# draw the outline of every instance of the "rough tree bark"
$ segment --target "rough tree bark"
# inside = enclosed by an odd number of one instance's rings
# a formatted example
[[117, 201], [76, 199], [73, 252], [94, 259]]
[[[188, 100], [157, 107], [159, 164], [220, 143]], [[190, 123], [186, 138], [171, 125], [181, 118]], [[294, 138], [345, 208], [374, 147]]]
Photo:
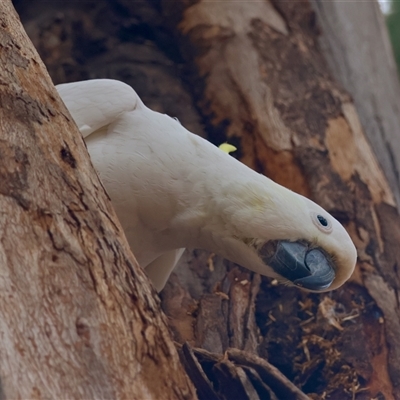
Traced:
[[397, 69], [384, 19], [377, 1], [373, 1], [360, 7], [355, 2], [325, 1], [313, 0], [312, 4], [316, 14], [323, 33], [319, 38], [321, 46], [331, 69], [335, 77], [352, 96], [360, 117], [360, 121], [389, 182], [398, 204], [400, 204], [400, 157], [397, 151], [400, 147], [400, 137], [399, 133], [400, 119], [400, 88]]
[[0, 221], [1, 242], [0, 247], [1, 288], [0, 297], [0, 398], [13, 399], [68, 398], [191, 399], [196, 395], [182, 368], [155, 295], [131, 253], [110, 203], [90, 163], [81, 136], [59, 98], [45, 69], [27, 36], [10, 2], [3, 0], [0, 5]]
[[[344, 388], [367, 398], [376, 396], [379, 392], [387, 398], [400, 397], [400, 355], [398, 301], [399, 276], [397, 268], [398, 254], [399, 217], [392, 194], [363, 132], [351, 99], [333, 80], [317, 43], [319, 33], [315, 15], [308, 2], [276, 2], [272, 5], [266, 2], [253, 5], [245, 3], [197, 3], [184, 8], [179, 26], [184, 42], [196, 50], [187, 53], [203, 80], [201, 108], [214, 124], [224, 122], [224, 130], [231, 141], [239, 141], [244, 161], [279, 182], [316, 200], [345, 224], [358, 248], [360, 264], [350, 284], [328, 296], [295, 294], [286, 300], [286, 289], [278, 289], [281, 297], [276, 301], [270, 291], [260, 290], [256, 307], [258, 323], [264, 338], [258, 350], [296, 379], [306, 391], [330, 392], [332, 398], [346, 398]], [[236, 294], [235, 280], [231, 280], [228, 303], [232, 309], [240, 303], [231, 296]], [[247, 337], [239, 332], [229, 332], [230, 345], [247, 345], [236, 337]], [[202, 336], [195, 336], [196, 345], [202, 345], [206, 330], [202, 329]], [[318, 310], [316, 316], [309, 314], [310, 319], [301, 312]], [[325, 324], [331, 325], [333, 331], [329, 332]], [[234, 324], [227, 318], [228, 327]]]
[[[294, 288], [281, 287], [203, 251], [186, 252], [181, 264], [161, 294], [163, 306], [176, 341], [182, 345], [182, 358], [203, 399], [232, 398], [232, 393], [240, 394], [241, 398], [305, 398], [266, 362], [273, 364], [310, 397], [336, 399], [400, 399], [400, 373], [399, 260], [400, 220], [392, 192], [366, 139], [351, 97], [333, 78], [318, 43], [322, 34], [315, 13], [307, 1], [220, 2], [152, 1], [138, 3], [124, 0], [53, 4], [38, 0], [18, 0], [17, 4], [26, 28], [56, 83], [98, 77], [110, 77], [124, 80], [133, 86], [150, 107], [178, 117], [185, 126], [219, 144], [226, 139], [239, 147], [238, 158], [282, 184], [314, 199], [334, 215], [346, 226], [358, 248], [359, 260], [356, 272], [348, 284], [331, 294], [306, 294]], [[365, 87], [365, 91], [374, 91], [375, 87]], [[370, 7], [367, 2], [357, 7]]]

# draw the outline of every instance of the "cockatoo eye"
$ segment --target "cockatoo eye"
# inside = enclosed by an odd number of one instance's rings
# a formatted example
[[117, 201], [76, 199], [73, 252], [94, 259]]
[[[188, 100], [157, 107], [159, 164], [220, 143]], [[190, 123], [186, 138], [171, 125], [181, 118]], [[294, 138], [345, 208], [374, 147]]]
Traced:
[[321, 225], [325, 227], [329, 226], [328, 225], [328, 221], [321, 215], [317, 215], [317, 218]]
[[326, 217], [321, 214], [313, 212], [310, 214], [314, 224], [321, 231], [325, 233], [330, 233], [332, 230], [332, 224], [330, 220]]

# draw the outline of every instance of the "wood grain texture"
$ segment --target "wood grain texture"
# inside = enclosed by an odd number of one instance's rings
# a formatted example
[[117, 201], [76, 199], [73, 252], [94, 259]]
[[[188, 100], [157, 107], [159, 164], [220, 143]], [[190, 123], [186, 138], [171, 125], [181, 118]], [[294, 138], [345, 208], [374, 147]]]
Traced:
[[3, 1], [0, 6], [0, 159], [0, 288], [0, 337], [0, 378], [2, 398], [18, 399], [62, 398], [131, 399], [194, 399], [196, 394], [182, 368], [155, 294], [131, 253], [111, 205], [91, 165], [81, 136], [57, 94], [44, 66], [23, 29], [10, 1]]

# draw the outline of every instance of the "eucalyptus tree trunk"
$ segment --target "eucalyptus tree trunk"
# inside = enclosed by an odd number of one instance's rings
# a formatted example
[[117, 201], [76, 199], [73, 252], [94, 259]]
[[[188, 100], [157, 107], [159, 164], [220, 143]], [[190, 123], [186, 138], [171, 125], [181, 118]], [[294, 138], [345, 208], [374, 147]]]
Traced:
[[1, 399], [75, 398], [118, 399], [191, 399], [195, 397], [193, 388], [183, 370], [154, 292], [131, 253], [110, 202], [90, 162], [81, 136], [60, 99], [45, 68], [24, 31], [10, 1], [3, 0], [0, 6], [0, 227], [1, 234], [0, 261], [0, 377]]
[[[400, 220], [395, 200], [398, 196], [396, 160], [386, 160], [387, 154], [396, 154], [394, 112], [389, 123], [387, 107], [396, 108], [398, 82], [393, 74], [377, 74], [392, 89], [383, 106], [371, 95], [368, 99], [370, 106], [360, 109], [364, 93], [382, 92], [366, 79], [335, 81], [347, 74], [337, 70], [334, 61], [349, 68], [348, 72], [358, 77], [357, 68], [374, 71], [368, 56], [354, 63], [339, 56], [357, 57], [356, 50], [368, 48], [368, 41], [351, 36], [351, 52], [347, 48], [346, 36], [329, 29], [329, 9], [339, 26], [338, 20], [357, 31], [356, 12], [339, 12], [340, 3], [297, 1], [224, 2], [150, 1], [137, 3], [126, 0], [50, 4], [40, 0], [17, 0], [16, 4], [29, 34], [56, 83], [102, 77], [120, 79], [132, 85], [149, 107], [178, 117], [184, 126], [218, 144], [227, 141], [239, 147], [235, 157], [278, 182], [315, 200], [343, 223], [357, 246], [359, 258], [356, 272], [346, 285], [331, 294], [307, 294], [295, 288], [282, 287], [203, 251], [188, 250], [160, 296], [184, 364], [196, 387], [200, 398], [281, 399], [313, 397], [342, 400], [379, 398], [400, 399], [400, 367], [399, 266]], [[387, 46], [375, 3], [358, 3], [365, 16], [363, 29], [372, 26], [383, 35], [376, 35], [376, 46]], [[389, 177], [391, 189], [374, 153], [379, 148], [380, 161]], [[376, 138], [370, 124], [372, 120], [380, 130]], [[375, 141], [372, 148], [364, 132], [364, 128]], [[360, 113], [361, 123], [352, 95]]]
[[[277, 2], [250, 3], [214, 3], [200, 2], [184, 8], [178, 27], [188, 56], [198, 74], [202, 78], [200, 107], [213, 125], [223, 127], [226, 137], [240, 148], [242, 161], [282, 184], [315, 200], [340, 220], [347, 228], [358, 248], [359, 260], [356, 272], [348, 284], [330, 295], [306, 295], [284, 288], [274, 289], [263, 283], [259, 291], [257, 277], [229, 274], [218, 289], [229, 297], [219, 301], [220, 309], [211, 313], [203, 311], [204, 296], [200, 301], [195, 323], [202, 328], [193, 335], [194, 345], [216, 351], [225, 346], [250, 347], [279, 367], [307, 392], [328, 393], [334, 398], [342, 399], [359, 393], [370, 398], [382, 393], [387, 398], [400, 398], [400, 355], [398, 291], [400, 283], [398, 269], [399, 217], [394, 197], [366, 138], [351, 97], [334, 80], [318, 44], [320, 31], [314, 11], [307, 2]], [[219, 312], [224, 313], [225, 306], [227, 331], [220, 334], [221, 343], [207, 341], [215, 327]], [[263, 337], [257, 341], [253, 323], [248, 317], [255, 305], [256, 323]], [[258, 292], [256, 304], [252, 303], [254, 291]], [[373, 92], [379, 89], [367, 87], [364, 92]], [[203, 319], [209, 322], [205, 329]]]
[[400, 146], [400, 136], [399, 132], [400, 120], [400, 87], [397, 69], [393, 54], [387, 29], [377, 1], [373, 1], [361, 7], [354, 2], [342, 2], [338, 1], [322, 2], [318, 0], [313, 0], [312, 5], [323, 33], [319, 38], [319, 42], [333, 74], [338, 81], [352, 96], [360, 117], [361, 123], [387, 178], [398, 204], [400, 204], [400, 157], [398, 153]]

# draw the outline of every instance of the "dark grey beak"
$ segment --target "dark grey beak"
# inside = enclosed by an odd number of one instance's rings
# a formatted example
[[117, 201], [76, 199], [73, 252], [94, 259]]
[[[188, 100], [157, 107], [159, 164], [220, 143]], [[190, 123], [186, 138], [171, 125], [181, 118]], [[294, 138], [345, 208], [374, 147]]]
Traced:
[[268, 243], [263, 246], [260, 251], [260, 255], [264, 262], [280, 275], [292, 282], [297, 286], [314, 291], [320, 291], [329, 288], [335, 277], [335, 272], [331, 260], [327, 257], [325, 253], [318, 248], [313, 248], [309, 249], [305, 244], [297, 242], [281, 241]]

